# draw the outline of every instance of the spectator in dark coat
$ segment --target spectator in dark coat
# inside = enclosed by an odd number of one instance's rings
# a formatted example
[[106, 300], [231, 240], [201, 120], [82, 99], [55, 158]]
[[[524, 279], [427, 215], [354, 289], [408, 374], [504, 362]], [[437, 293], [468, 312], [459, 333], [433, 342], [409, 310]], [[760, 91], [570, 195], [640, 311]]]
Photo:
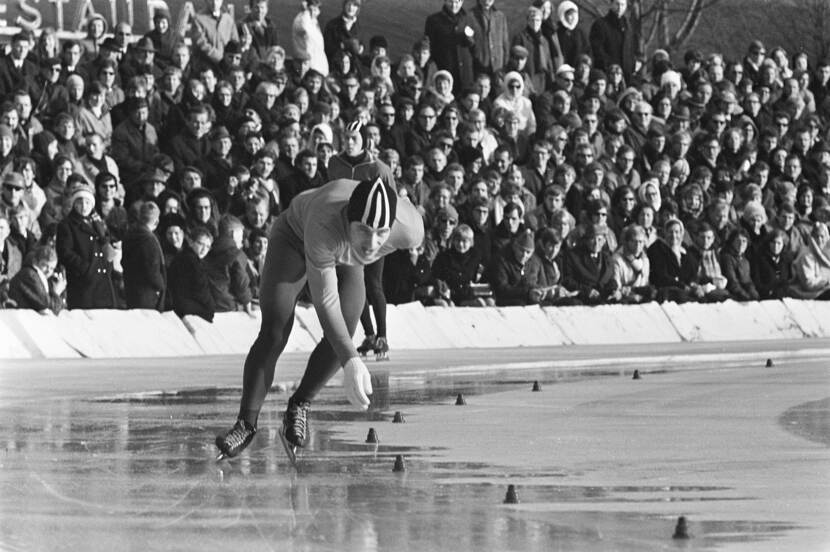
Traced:
[[128, 118], [114, 129], [112, 139], [112, 156], [118, 164], [122, 181], [127, 189], [134, 187], [142, 176], [154, 168], [153, 159], [159, 152], [157, 131], [149, 121], [149, 104], [145, 98], [133, 98], [126, 102], [128, 106]]
[[627, 0], [609, 0], [610, 9], [607, 15], [594, 21], [591, 27], [589, 36], [595, 68], [608, 71], [612, 65], [618, 65], [622, 68], [625, 81], [630, 82], [635, 69], [635, 62], [637, 39], [632, 26], [625, 14], [627, 6]]
[[432, 280], [430, 264], [423, 252], [423, 247], [406, 250], [398, 250], [385, 257], [383, 275], [383, 284], [384, 294], [388, 303], [393, 304], [400, 304], [414, 301], [428, 294], [427, 290]]
[[360, 28], [358, 17], [360, 8], [361, 0], [344, 0], [341, 13], [337, 16], [327, 22], [323, 30], [324, 46], [326, 55], [331, 61], [339, 52], [348, 51], [347, 45], [354, 40], [360, 41]]
[[326, 182], [318, 170], [318, 159], [315, 153], [307, 149], [301, 151], [296, 157], [294, 170], [292, 174], [278, 182], [280, 201], [280, 207], [283, 211], [288, 208], [292, 199], [302, 192], [319, 187], [325, 184]]
[[565, 0], [558, 5], [557, 9], [558, 23], [555, 34], [562, 57], [564, 63], [574, 67], [578, 66], [580, 56], [590, 54], [590, 46], [587, 38], [583, 30], [578, 27], [579, 19], [579, 13], [577, 5], [573, 2], [569, 0]]
[[2, 211], [0, 211], [0, 300], [4, 294], [10, 281], [21, 269], [23, 265], [23, 255], [20, 249], [11, 238], [11, 226], [8, 216]]
[[32, 252], [28, 259], [27, 264], [11, 279], [8, 295], [18, 309], [30, 309], [42, 312], [50, 311], [57, 315], [63, 307], [62, 295], [66, 287], [65, 276], [60, 272], [56, 272], [57, 262], [57, 255], [51, 246], [37, 246]]
[[777, 228], [767, 233], [763, 244], [755, 258], [751, 268], [752, 277], [760, 300], [771, 299], [781, 299], [785, 297], [792, 278], [792, 259], [787, 248], [785, 250], [786, 238], [785, 231]]
[[533, 292], [532, 300], [541, 304], [558, 306], [582, 304], [576, 297], [579, 292], [566, 289], [561, 283], [564, 269], [564, 259], [566, 251], [562, 248], [563, 242], [561, 234], [552, 228], [543, 228], [536, 234], [537, 240], [535, 253], [527, 263], [526, 268], [530, 284], [539, 291]]
[[276, 26], [268, 15], [268, 0], [250, 0], [250, 12], [241, 22], [241, 34], [249, 33], [251, 37], [251, 48], [255, 51], [258, 58], [264, 60], [267, 56], [268, 49], [274, 46], [278, 45], [278, 39]]
[[173, 260], [168, 271], [168, 291], [171, 296], [173, 309], [178, 316], [197, 315], [209, 322], [213, 321], [216, 308], [206, 268], [203, 260], [210, 250], [213, 243], [213, 236], [206, 227], [196, 226], [191, 232], [187, 244]]
[[506, 15], [494, 6], [494, 0], [477, 0], [475, 5], [470, 11], [470, 25], [474, 32], [474, 48], [473, 46], [475, 69], [476, 73], [484, 72], [491, 75], [495, 74], [503, 68], [508, 58], [510, 45], [509, 38], [509, 27]]
[[656, 241], [649, 247], [648, 252], [650, 267], [650, 281], [657, 289], [657, 297], [659, 301], [672, 301], [680, 303], [701, 299], [705, 296], [705, 291], [698, 283], [698, 277], [700, 270], [700, 262], [699, 258], [683, 246], [685, 227], [679, 219], [673, 218], [666, 222], [663, 238]]
[[495, 295], [496, 304], [500, 306], [506, 306], [527, 305], [531, 300], [531, 293], [534, 288], [531, 283], [526, 272], [526, 265], [534, 253], [534, 239], [532, 231], [523, 231], [504, 247], [494, 259], [490, 271], [489, 279]]
[[527, 24], [512, 40], [512, 46], [521, 46], [527, 50], [528, 55], [524, 70], [530, 77], [535, 92], [540, 93], [547, 88], [552, 81], [553, 73], [561, 63], [561, 53], [551, 51], [551, 44], [542, 33], [541, 29], [543, 17], [541, 9], [532, 6], [527, 9]]
[[612, 284], [612, 268], [610, 254], [606, 247], [606, 240], [607, 232], [605, 227], [599, 224], [592, 224], [587, 226], [580, 242], [577, 246], [567, 252], [563, 268], [563, 285], [569, 290], [578, 292], [578, 299], [588, 305], [595, 305], [605, 302], [611, 290]]
[[186, 128], [170, 140], [169, 147], [166, 151], [173, 160], [177, 173], [181, 172], [184, 167], [194, 166], [203, 171], [211, 150], [210, 140], [207, 135], [210, 128], [210, 118], [207, 109], [204, 105], [197, 105], [188, 111]]
[[163, 310], [165, 302], [166, 282], [166, 268], [162, 248], [154, 232], [159, 225], [160, 211], [154, 202], [144, 202], [139, 209], [137, 221], [133, 228], [127, 232], [122, 245], [123, 251], [122, 266], [124, 270], [124, 280], [126, 303], [128, 308]]
[[83, 182], [73, 186], [69, 192], [71, 211], [57, 226], [56, 249], [60, 263], [65, 267], [67, 274], [67, 304], [70, 309], [78, 309], [115, 308], [116, 300], [112, 277], [112, 261], [115, 257], [115, 252], [110, 244], [106, 224], [94, 210], [95, 198], [93, 187]]
[[432, 266], [432, 276], [434, 280], [444, 282], [450, 293], [449, 299], [457, 306], [464, 306], [477, 303], [470, 285], [478, 282], [482, 275], [484, 268], [481, 263], [481, 257], [479, 251], [473, 248], [474, 236], [472, 229], [467, 224], [461, 224], [453, 230], [450, 240], [451, 247], [437, 254]]
[[431, 47], [432, 57], [438, 68], [449, 71], [455, 78], [453, 92], [458, 95], [464, 90], [472, 85], [474, 81], [473, 51], [475, 32], [470, 25], [471, 20], [463, 7], [463, 0], [444, 0], [444, 6], [442, 10], [429, 16], [426, 20], [424, 34], [429, 38]]
[[720, 264], [724, 275], [727, 279], [727, 290], [733, 298], [739, 301], [752, 301], [760, 299], [751, 277], [750, 264], [745, 255], [749, 244], [749, 238], [746, 231], [740, 228], [732, 231], [728, 237], [721, 251], [720, 258]]
[[22, 32], [12, 36], [10, 55], [0, 58], [0, 98], [6, 96], [11, 97], [12, 93], [18, 90], [25, 90], [33, 97], [38, 97], [40, 93], [40, 88], [37, 83], [39, 68], [32, 62], [26, 59], [29, 52], [29, 40], [27, 35]]
[[216, 312], [228, 312], [243, 310], [250, 313], [252, 296], [250, 288], [250, 279], [247, 272], [247, 257], [242, 249], [243, 244], [244, 228], [240, 220], [232, 215], [224, 215], [219, 221], [219, 236], [213, 245], [205, 260], [208, 277], [210, 284], [210, 290], [214, 300]]

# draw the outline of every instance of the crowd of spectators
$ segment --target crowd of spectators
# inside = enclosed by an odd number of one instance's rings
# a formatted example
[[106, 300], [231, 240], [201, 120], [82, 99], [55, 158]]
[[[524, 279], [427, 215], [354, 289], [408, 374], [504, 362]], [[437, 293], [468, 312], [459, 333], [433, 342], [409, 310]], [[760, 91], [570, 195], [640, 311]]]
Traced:
[[109, 32], [105, 18], [91, 17], [84, 40], [59, 40], [52, 29], [18, 33], [0, 52], [0, 299], [5, 308], [147, 308], [212, 318], [215, 312], [255, 309], [271, 223], [299, 192], [326, 184], [330, 165], [340, 157], [355, 165], [343, 130], [358, 121], [361, 154], [389, 165], [395, 189], [422, 210], [427, 237], [422, 247], [388, 256], [382, 281], [390, 303], [418, 300], [434, 305], [592, 305], [613, 302], [755, 300], [786, 297], [830, 299], [830, 141], [830, 61], [753, 42], [745, 52], [685, 52], [679, 62], [661, 49], [640, 60], [624, 0], [611, 0], [607, 14], [580, 27], [578, 7], [571, 1], [532, 0], [526, 11], [526, 23], [517, 34], [492, 0], [446, 0], [442, 9], [426, 18], [423, 33], [407, 52], [391, 51], [384, 35], [364, 36], [360, 24], [361, 0], [343, 0], [341, 14], [321, 26], [319, 0], [306, 0], [292, 21], [291, 36], [278, 36], [266, 0], [251, 0], [246, 14], [234, 20], [219, 0], [211, 0], [183, 26], [173, 26], [168, 11], [156, 9], [153, 30], [139, 37], [123, 22]]

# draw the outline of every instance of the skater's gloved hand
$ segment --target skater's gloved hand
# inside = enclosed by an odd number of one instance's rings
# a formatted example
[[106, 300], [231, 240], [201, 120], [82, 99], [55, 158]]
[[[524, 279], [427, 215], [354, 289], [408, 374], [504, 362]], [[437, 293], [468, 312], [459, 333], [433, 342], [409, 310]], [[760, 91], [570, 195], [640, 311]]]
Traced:
[[347, 398], [352, 405], [365, 411], [370, 403], [368, 396], [373, 393], [370, 374], [364, 362], [358, 357], [353, 357], [347, 361], [343, 367], [344, 371], [344, 390]]

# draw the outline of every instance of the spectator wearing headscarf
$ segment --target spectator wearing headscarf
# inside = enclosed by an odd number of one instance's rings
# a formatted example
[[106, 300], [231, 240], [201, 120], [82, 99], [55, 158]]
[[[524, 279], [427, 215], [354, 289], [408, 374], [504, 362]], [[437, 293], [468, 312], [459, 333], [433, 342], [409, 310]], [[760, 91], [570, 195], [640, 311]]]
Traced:
[[569, 0], [563, 0], [557, 8], [557, 14], [558, 24], [556, 28], [556, 36], [561, 53], [562, 58], [564, 63], [576, 67], [580, 56], [590, 53], [590, 46], [583, 30], [578, 27], [579, 19], [579, 13], [578, 6], [573, 2]]

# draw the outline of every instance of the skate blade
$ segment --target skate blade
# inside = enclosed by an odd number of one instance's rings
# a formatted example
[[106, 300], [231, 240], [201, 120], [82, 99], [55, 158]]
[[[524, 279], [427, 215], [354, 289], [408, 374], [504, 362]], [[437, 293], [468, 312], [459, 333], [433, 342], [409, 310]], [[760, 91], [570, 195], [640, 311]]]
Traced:
[[297, 470], [297, 457], [296, 453], [297, 447], [288, 441], [286, 437], [285, 438], [284, 428], [278, 428], [278, 434], [281, 442], [292, 466]]
[[216, 456], [215, 461], [218, 462], [219, 462], [225, 459], [226, 457], [225, 453], [221, 452]]

